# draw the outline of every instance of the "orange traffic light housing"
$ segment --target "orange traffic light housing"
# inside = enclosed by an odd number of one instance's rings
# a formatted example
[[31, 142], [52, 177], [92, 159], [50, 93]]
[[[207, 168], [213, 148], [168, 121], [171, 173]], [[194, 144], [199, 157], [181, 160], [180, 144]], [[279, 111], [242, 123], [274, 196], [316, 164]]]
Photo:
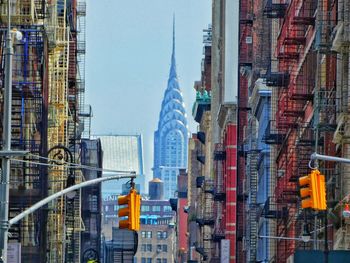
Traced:
[[319, 196], [318, 210], [325, 210], [327, 209], [326, 192], [326, 187], [325, 176], [319, 172], [318, 177], [318, 184], [317, 184]]
[[317, 200], [314, 193], [315, 191], [315, 185], [313, 188], [313, 178], [312, 174], [308, 174], [310, 175], [304, 176], [299, 178], [300, 191], [300, 195], [302, 199], [301, 205], [303, 209], [308, 208], [313, 208], [318, 205], [316, 204]]
[[127, 195], [122, 196], [118, 197], [118, 205], [120, 205], [125, 206], [118, 210], [118, 217], [127, 217], [127, 218], [119, 221], [119, 228], [122, 229], [126, 229], [138, 231], [140, 228], [140, 214], [141, 198], [139, 194], [138, 195], [135, 189], [131, 189], [129, 194]]
[[302, 208], [311, 208], [317, 210], [326, 210], [327, 206], [326, 205], [326, 196], [325, 177], [321, 174], [319, 170], [315, 169], [316, 170], [312, 170], [310, 174], [299, 178], [300, 191], [300, 195], [302, 199], [301, 204]]

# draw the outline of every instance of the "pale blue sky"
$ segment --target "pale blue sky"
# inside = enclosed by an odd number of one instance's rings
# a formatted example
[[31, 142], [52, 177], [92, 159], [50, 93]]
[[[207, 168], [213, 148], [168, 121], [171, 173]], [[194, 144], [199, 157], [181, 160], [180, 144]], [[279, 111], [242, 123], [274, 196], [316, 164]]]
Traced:
[[176, 56], [179, 81], [183, 94], [187, 112], [190, 131], [195, 132], [197, 126], [192, 117], [191, 112], [195, 96], [193, 82], [200, 79], [201, 62], [203, 49], [203, 31], [211, 21], [211, 0], [87, 0], [87, 15], [86, 19], [87, 37], [86, 70], [86, 102], [92, 105], [94, 116], [92, 120], [92, 134], [139, 133], [143, 135], [145, 174], [147, 174], [147, 181], [153, 176], [151, 170], [153, 163], [153, 134], [156, 129], [162, 100], [167, 83], [170, 65], [172, 42], [172, 19], [174, 12], [176, 17]]

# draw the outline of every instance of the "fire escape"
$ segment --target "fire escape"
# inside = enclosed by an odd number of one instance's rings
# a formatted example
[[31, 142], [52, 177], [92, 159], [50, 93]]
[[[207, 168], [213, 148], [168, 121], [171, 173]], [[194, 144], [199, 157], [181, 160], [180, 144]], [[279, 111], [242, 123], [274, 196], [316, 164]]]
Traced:
[[246, 138], [247, 145], [246, 158], [246, 172], [247, 192], [248, 198], [246, 206], [247, 216], [246, 239], [247, 255], [247, 259], [251, 262], [256, 262], [257, 242], [257, 235], [258, 231], [257, 218], [257, 199], [258, 177], [258, 161], [259, 151], [257, 148], [256, 125], [256, 121], [254, 117], [249, 114], [247, 133], [248, 134]]
[[246, 221], [245, 209], [247, 202], [246, 183], [245, 157], [244, 128], [247, 124], [248, 118], [248, 78], [252, 69], [253, 57], [253, 37], [252, 33], [253, 21], [253, 4], [251, 0], [240, 1], [240, 32], [239, 47], [240, 51], [239, 63], [241, 75], [240, 76], [240, 84], [238, 94], [238, 136], [237, 140], [239, 144], [237, 146], [238, 150], [237, 167], [237, 225], [237, 236], [236, 253], [238, 262], [246, 262], [246, 256], [245, 251]]
[[[211, 260], [212, 246], [212, 228], [215, 222], [214, 217], [214, 211], [213, 207], [214, 203], [213, 197], [214, 185], [214, 181], [206, 176], [198, 176], [196, 179], [196, 185], [199, 190], [198, 194], [199, 200], [198, 209], [196, 217], [196, 222], [199, 227], [200, 237], [199, 242], [197, 242], [195, 246], [196, 250], [202, 257], [203, 261]], [[201, 144], [197, 153], [197, 161], [202, 164], [202, 171], [204, 171], [204, 167], [206, 163], [205, 153], [205, 132], [201, 131], [202, 132], [198, 132], [197, 137]]]
[[[22, 40], [14, 40], [13, 71], [12, 75], [13, 81], [12, 94], [12, 141], [11, 145], [12, 149], [29, 151], [33, 154], [25, 158], [26, 163], [20, 162], [12, 162], [11, 167], [10, 196], [10, 207], [9, 216], [13, 217], [18, 214], [44, 197], [47, 182], [43, 176], [44, 170], [36, 164], [28, 163], [26, 161], [38, 161], [37, 156], [42, 154], [45, 150], [45, 136], [42, 132], [43, 126], [43, 81], [43, 74], [42, 74], [44, 51], [44, 36], [43, 29], [38, 25], [43, 22], [45, 9], [43, 4], [32, 1], [16, 1], [16, 3], [11, 3], [11, 24], [17, 28], [23, 35]], [[37, 235], [40, 232], [45, 233], [45, 221], [43, 217], [44, 212], [40, 211], [39, 212], [26, 218], [19, 223], [10, 228], [11, 235], [9, 239], [13, 242], [21, 242], [22, 256], [22, 261], [41, 261], [43, 258], [42, 245], [45, 241], [45, 234]], [[1, 47], [0, 56], [1, 61], [0, 76], [1, 82], [3, 82], [4, 76], [4, 51], [6, 34], [4, 30], [0, 34]], [[4, 26], [8, 22], [7, 9], [7, 3], [0, 3], [0, 20]]]
[[80, 120], [79, 132], [82, 132], [82, 138], [90, 138], [91, 126], [91, 119], [93, 114], [91, 106], [85, 104], [85, 71], [86, 37], [86, 0], [78, 0], [77, 3], [77, 54], [76, 52], [78, 72], [77, 77], [77, 87], [78, 101], [77, 106], [79, 110], [78, 116]]
[[[309, 170], [308, 163], [311, 154], [316, 148], [319, 152], [326, 142], [324, 136], [319, 133], [321, 125], [318, 119], [317, 103], [322, 97], [323, 88], [318, 92], [317, 84], [326, 79], [332, 74], [332, 70], [321, 77], [320, 65], [321, 51], [326, 50], [327, 44], [321, 41], [323, 44], [317, 44], [319, 31], [317, 28], [320, 22], [320, 17], [324, 10], [321, 1], [311, 0], [303, 1], [297, 0], [276, 4], [269, 0], [265, 10], [267, 17], [280, 20], [280, 30], [277, 38], [276, 55], [278, 62], [278, 72], [268, 72], [266, 79], [266, 84], [277, 88], [278, 103], [276, 111], [276, 119], [271, 121], [265, 132], [265, 143], [275, 144], [277, 152], [276, 163], [276, 175], [277, 181], [275, 195], [276, 200], [269, 200], [263, 211], [263, 215], [277, 219], [277, 236], [298, 237], [301, 233], [301, 216], [296, 183], [299, 177], [307, 174]], [[292, 240], [278, 240], [277, 245], [277, 251], [276, 256], [277, 262], [285, 262], [300, 244]], [[331, 92], [327, 91], [327, 101], [332, 103], [330, 96]], [[271, 206], [270, 201], [274, 204], [273, 212], [268, 212]], [[305, 212], [304, 220], [310, 219], [307, 212]], [[332, 111], [328, 109], [328, 116], [332, 116]], [[331, 59], [327, 61], [332, 65]]]
[[224, 187], [224, 163], [226, 156], [224, 146], [221, 144], [216, 144], [214, 152], [214, 168], [216, 176], [214, 183], [214, 190], [213, 192], [215, 205], [214, 209], [215, 217], [215, 223], [213, 235], [213, 240], [216, 242], [220, 242], [220, 240], [225, 238], [224, 231], [223, 207], [223, 203], [226, 199], [226, 195]]

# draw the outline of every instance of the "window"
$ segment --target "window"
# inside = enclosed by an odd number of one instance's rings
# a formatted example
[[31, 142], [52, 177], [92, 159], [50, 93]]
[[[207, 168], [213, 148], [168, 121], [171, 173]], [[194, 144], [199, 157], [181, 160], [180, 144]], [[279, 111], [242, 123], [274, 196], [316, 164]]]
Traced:
[[152, 252], [152, 244], [147, 244], [147, 252]]
[[157, 245], [157, 253], [163, 252], [162, 251], [162, 245]]
[[147, 245], [143, 244], [141, 246], [141, 251], [144, 252], [146, 251], [146, 246]]
[[147, 231], [146, 234], [146, 238], [152, 238], [152, 231]]
[[149, 206], [147, 205], [142, 205], [141, 207], [141, 211], [143, 212], [147, 212], [150, 211], [149, 208]]
[[163, 233], [163, 239], [166, 239], [167, 237], [167, 232], [165, 230]]
[[147, 232], [143, 231], [141, 233], [142, 238], [145, 238], [146, 237], [146, 233]]
[[152, 263], [152, 258], [147, 258], [147, 263]]
[[162, 260], [158, 258], [156, 259], [156, 263], [162, 263]]
[[157, 239], [162, 239], [162, 232], [161, 231], [157, 231]]
[[114, 211], [118, 211], [118, 205], [114, 205]]
[[141, 263], [146, 263], [146, 258], [142, 257], [141, 259]]
[[108, 212], [108, 208], [110, 207], [106, 206], [105, 207], [105, 211]]
[[160, 206], [153, 206], [152, 211], [155, 212], [160, 212], [161, 211]]
[[167, 212], [172, 211], [171, 207], [169, 206], [164, 206], [163, 209], [164, 212]]
[[163, 258], [162, 261], [162, 263], [167, 263], [167, 259], [165, 258]]
[[163, 245], [163, 250], [161, 251], [166, 252], [167, 252], [167, 245]]

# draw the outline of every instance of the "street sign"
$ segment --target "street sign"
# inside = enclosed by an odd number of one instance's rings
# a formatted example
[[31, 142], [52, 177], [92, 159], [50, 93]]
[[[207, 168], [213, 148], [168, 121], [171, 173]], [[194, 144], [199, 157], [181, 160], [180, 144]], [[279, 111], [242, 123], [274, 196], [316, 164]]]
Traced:
[[21, 263], [21, 243], [15, 242], [10, 242], [9, 244], [8, 242], [7, 259], [7, 263]]
[[229, 263], [230, 261], [230, 240], [226, 239], [222, 239], [221, 242], [221, 254], [220, 263]]

